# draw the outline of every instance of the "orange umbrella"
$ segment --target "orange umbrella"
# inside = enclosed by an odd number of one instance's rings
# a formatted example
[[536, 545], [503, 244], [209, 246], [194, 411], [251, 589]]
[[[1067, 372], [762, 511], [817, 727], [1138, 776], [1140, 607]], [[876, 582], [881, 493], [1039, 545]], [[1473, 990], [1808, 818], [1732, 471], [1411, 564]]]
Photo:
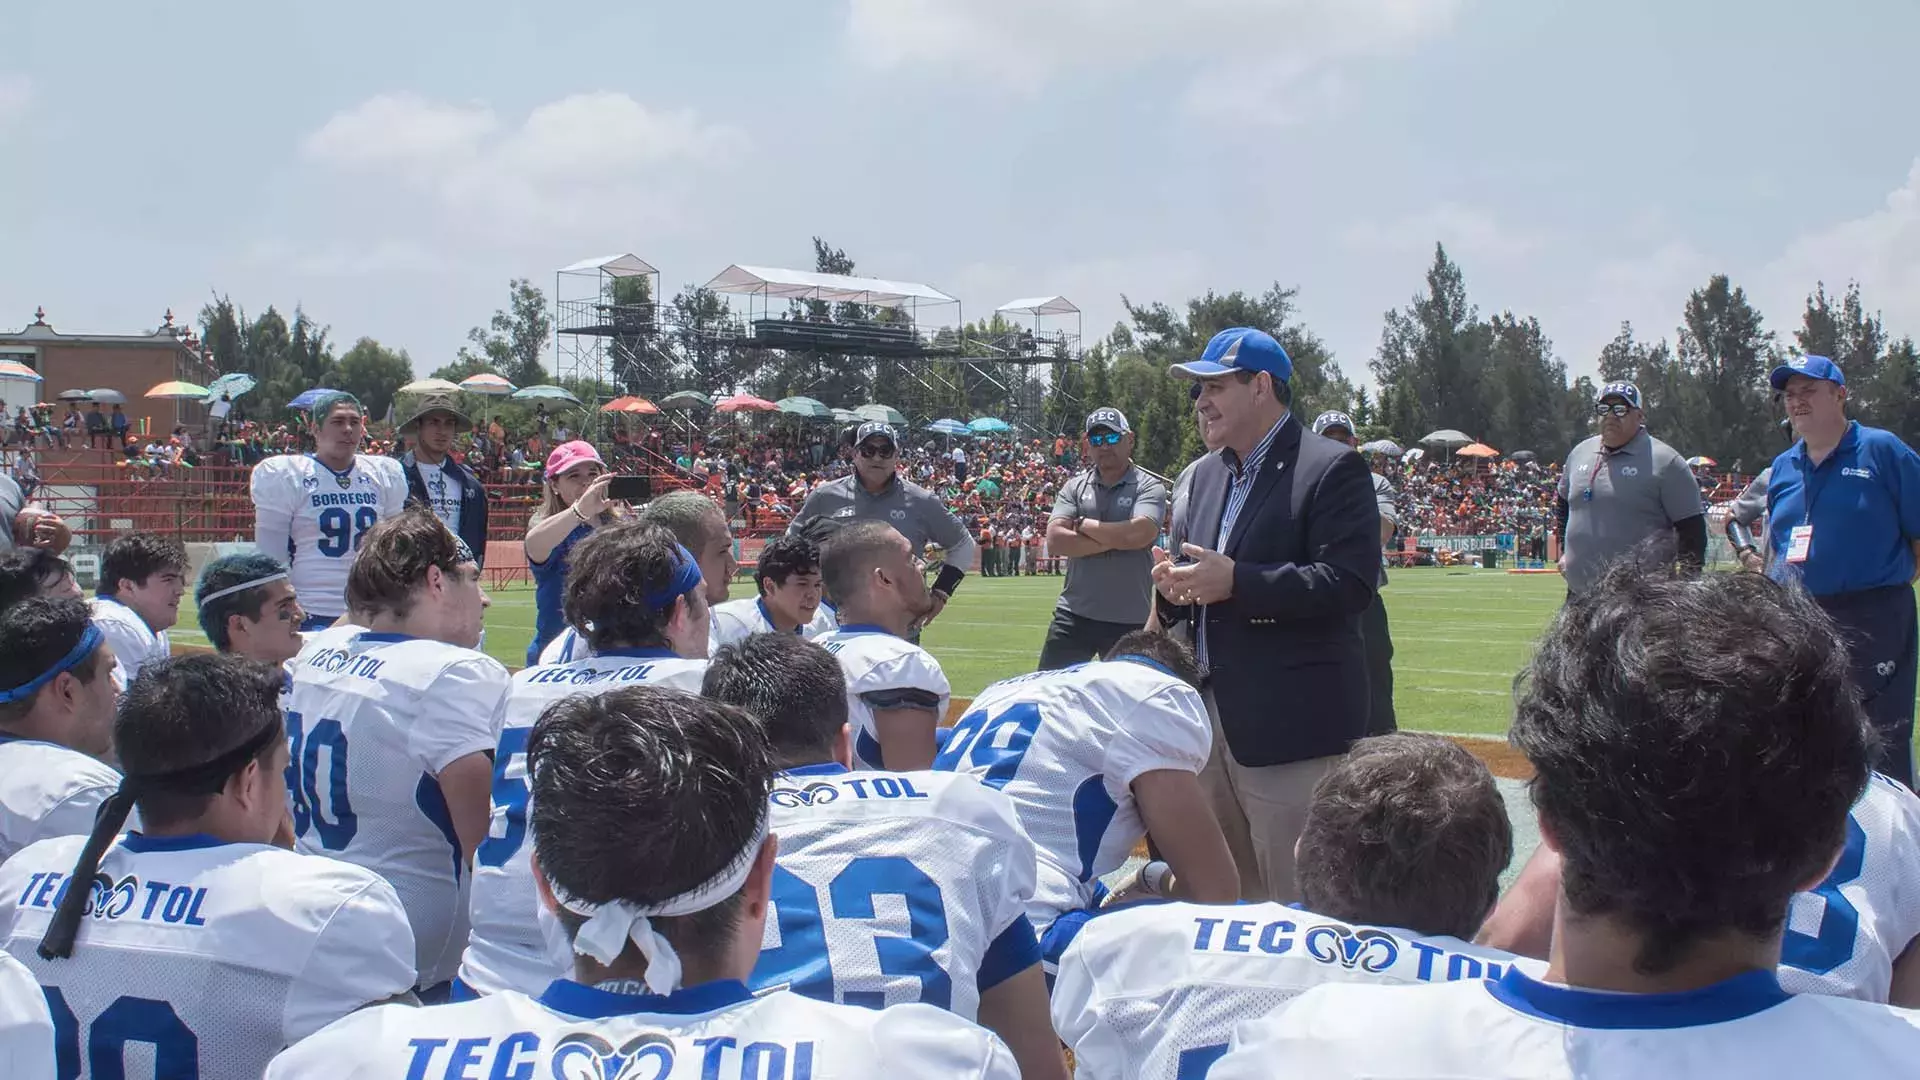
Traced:
[[722, 399], [715, 406], [717, 411], [728, 413], [747, 411], [758, 412], [773, 412], [779, 410], [779, 406], [773, 402], [747, 394], [740, 394]]
[[601, 407], [600, 411], [607, 413], [627, 413], [645, 415], [659, 414], [660, 410], [652, 402], [640, 397], [628, 395], [615, 398]]
[[1456, 455], [1483, 458], [1499, 457], [1499, 451], [1485, 444], [1476, 442], [1455, 450]]

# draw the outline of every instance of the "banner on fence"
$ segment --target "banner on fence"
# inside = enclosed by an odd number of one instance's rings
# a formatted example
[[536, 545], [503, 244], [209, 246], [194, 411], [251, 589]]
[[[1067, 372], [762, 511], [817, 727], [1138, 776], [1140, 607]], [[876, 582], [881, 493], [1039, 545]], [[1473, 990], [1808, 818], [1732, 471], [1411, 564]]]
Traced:
[[1467, 552], [1478, 552], [1492, 547], [1507, 552], [1514, 551], [1516, 542], [1515, 533], [1464, 535], [1447, 536], [1425, 535], [1417, 537], [1416, 544], [1418, 548], [1436, 551]]

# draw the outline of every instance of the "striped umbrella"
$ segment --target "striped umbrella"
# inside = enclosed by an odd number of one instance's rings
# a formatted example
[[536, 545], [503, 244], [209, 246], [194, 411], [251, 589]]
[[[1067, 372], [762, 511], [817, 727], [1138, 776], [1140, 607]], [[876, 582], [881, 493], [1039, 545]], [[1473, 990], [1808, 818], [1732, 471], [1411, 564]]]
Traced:
[[37, 371], [25, 364], [15, 361], [0, 361], [0, 379], [24, 380], [36, 382], [40, 382], [43, 378]]
[[472, 393], [490, 396], [503, 396], [512, 394], [517, 389], [515, 385], [500, 375], [489, 373], [478, 373], [460, 381], [459, 389]]

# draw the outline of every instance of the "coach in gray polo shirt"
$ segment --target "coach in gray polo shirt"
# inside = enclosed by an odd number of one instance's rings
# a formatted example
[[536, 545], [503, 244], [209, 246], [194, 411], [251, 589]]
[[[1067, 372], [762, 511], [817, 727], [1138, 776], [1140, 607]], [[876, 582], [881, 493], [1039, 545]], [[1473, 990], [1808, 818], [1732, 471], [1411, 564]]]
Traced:
[[1595, 407], [1601, 433], [1576, 445], [1567, 457], [1556, 492], [1555, 515], [1563, 545], [1559, 565], [1571, 595], [1594, 587], [1611, 563], [1633, 551], [1647, 539], [1672, 537], [1673, 549], [1650, 548], [1664, 562], [1676, 554], [1682, 563], [1697, 570], [1705, 560], [1706, 522], [1699, 486], [1684, 458], [1668, 445], [1646, 433], [1639, 389], [1630, 382], [1611, 382], [1600, 389]]
[[1105, 655], [1122, 635], [1142, 627], [1150, 612], [1152, 549], [1159, 534], [1168, 496], [1162, 482], [1133, 465], [1135, 437], [1119, 409], [1105, 406], [1088, 415], [1085, 426], [1086, 469], [1063, 484], [1052, 509], [1047, 529], [1048, 554], [1067, 556], [1067, 577], [1037, 665], [1042, 670], [1062, 668]]
[[799, 533], [815, 520], [824, 517], [835, 521], [872, 520], [889, 523], [909, 541], [917, 558], [931, 544], [945, 551], [945, 561], [931, 589], [935, 605], [923, 624], [938, 616], [976, 557], [976, 541], [933, 493], [899, 476], [898, 444], [892, 428], [883, 422], [866, 422], [856, 430], [854, 474], [822, 484], [810, 494], [790, 524], [789, 533]]

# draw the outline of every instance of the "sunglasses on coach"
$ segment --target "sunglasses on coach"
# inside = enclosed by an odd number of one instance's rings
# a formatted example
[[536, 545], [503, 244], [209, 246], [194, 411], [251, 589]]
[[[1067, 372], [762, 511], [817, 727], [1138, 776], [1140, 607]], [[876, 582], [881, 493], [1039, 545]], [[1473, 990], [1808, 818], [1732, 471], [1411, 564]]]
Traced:
[[1633, 410], [1631, 406], [1620, 403], [1597, 403], [1595, 407], [1595, 414], [1603, 416], [1610, 414], [1616, 417], [1623, 417]]
[[1118, 432], [1108, 432], [1106, 433], [1091, 433], [1086, 436], [1090, 444], [1094, 446], [1116, 446], [1123, 440], [1123, 434]]
[[890, 458], [896, 455], [896, 448], [891, 444], [879, 444], [870, 443], [859, 446], [857, 451], [861, 457], [870, 459], [877, 458]]

